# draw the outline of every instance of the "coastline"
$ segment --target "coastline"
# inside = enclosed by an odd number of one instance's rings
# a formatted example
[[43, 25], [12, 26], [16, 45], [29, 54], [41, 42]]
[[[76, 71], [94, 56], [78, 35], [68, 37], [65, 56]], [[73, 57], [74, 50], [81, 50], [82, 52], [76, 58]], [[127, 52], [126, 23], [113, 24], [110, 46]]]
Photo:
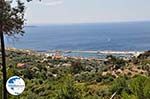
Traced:
[[[105, 54], [130, 54], [143, 53], [145, 51], [114, 51], [108, 50], [102, 51], [96, 50], [98, 51], [70, 51], [72, 52], [85, 53], [97, 53], [100, 54], [98, 53]], [[68, 51], [63, 51], [66, 52]]]
[[29, 49], [22, 49], [10, 47], [7, 47], [6, 50], [16, 51], [20, 51], [27, 52], [31, 54], [32, 52], [32, 54], [36, 54], [50, 56], [57, 56], [66, 57], [81, 58], [93, 58], [104, 59], [107, 57], [105, 56], [111, 55], [120, 57], [129, 58], [135, 56], [136, 56], [136, 57], [145, 52], [146, 51], [112, 51], [108, 50], [102, 51], [98, 50], [96, 51], [84, 50], [86, 51], [78, 50], [64, 50], [66, 51], [59, 50], [55, 50], [41, 51]]

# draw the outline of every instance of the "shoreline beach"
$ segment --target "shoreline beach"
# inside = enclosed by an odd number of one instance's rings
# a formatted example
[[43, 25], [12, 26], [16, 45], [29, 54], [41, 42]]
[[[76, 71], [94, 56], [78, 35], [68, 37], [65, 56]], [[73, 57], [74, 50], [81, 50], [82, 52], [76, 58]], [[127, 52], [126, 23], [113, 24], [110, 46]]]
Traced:
[[10, 47], [12, 48], [6, 48], [6, 50], [13, 50], [17, 51], [16, 50], [28, 52], [32, 53], [41, 54], [48, 56], [56, 56], [71, 57], [90, 58], [101, 58], [103, 59], [107, 57], [105, 56], [111, 55], [119, 57], [122, 57], [129, 58], [133, 56], [138, 56], [146, 51], [108, 51], [110, 50], [103, 51], [97, 50], [99, 51], [87, 51], [87, 50], [85, 51], [81, 50], [83, 51], [79, 50], [64, 50], [66, 51], [60, 50], [55, 50], [41, 51], [29, 49], [22, 49], [14, 48]]

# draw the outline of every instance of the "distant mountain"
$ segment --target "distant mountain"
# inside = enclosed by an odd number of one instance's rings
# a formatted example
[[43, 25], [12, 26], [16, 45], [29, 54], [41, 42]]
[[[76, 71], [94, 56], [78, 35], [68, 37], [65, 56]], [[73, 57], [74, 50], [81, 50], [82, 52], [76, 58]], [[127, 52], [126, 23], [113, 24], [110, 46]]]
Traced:
[[33, 25], [28, 25], [24, 27], [34, 28], [39, 26]]

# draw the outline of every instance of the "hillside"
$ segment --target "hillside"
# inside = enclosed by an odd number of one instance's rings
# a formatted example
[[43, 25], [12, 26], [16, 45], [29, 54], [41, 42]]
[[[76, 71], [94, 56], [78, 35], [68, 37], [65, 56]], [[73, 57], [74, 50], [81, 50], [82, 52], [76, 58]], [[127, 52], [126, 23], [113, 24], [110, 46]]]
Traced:
[[[25, 80], [26, 86], [25, 90], [17, 99], [150, 99], [150, 93], [149, 95], [150, 89], [150, 56], [148, 51], [138, 57], [134, 57], [131, 59], [126, 59], [117, 58], [113, 56], [108, 56], [106, 60], [92, 59], [83, 59], [79, 58], [63, 57], [47, 56], [33, 51], [25, 50], [7, 49], [7, 66], [8, 78], [12, 76], [17, 75], [21, 77]], [[9, 99], [15, 99], [17, 97], [9, 95]], [[2, 82], [2, 72], [0, 72], [1, 78], [0, 82]], [[2, 90], [2, 84], [1, 86], [0, 90]]]

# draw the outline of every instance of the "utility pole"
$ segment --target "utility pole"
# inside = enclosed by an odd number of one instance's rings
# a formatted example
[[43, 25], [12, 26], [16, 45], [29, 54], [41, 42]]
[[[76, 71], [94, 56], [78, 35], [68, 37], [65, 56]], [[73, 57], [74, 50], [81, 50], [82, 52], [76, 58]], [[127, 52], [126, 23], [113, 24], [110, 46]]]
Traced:
[[2, 61], [2, 65], [3, 79], [3, 99], [7, 99], [7, 95], [6, 84], [7, 79], [6, 66], [6, 60], [5, 56], [6, 58], [5, 53], [5, 45], [4, 38], [3, 25], [3, 12], [4, 8], [3, 10], [4, 6], [3, 7], [4, 3], [3, 5], [4, 1], [5, 0], [0, 0], [0, 8], [1, 6], [0, 11], [1, 9], [0, 13], [1, 17], [0, 15], [0, 33], [1, 45], [1, 49]]

